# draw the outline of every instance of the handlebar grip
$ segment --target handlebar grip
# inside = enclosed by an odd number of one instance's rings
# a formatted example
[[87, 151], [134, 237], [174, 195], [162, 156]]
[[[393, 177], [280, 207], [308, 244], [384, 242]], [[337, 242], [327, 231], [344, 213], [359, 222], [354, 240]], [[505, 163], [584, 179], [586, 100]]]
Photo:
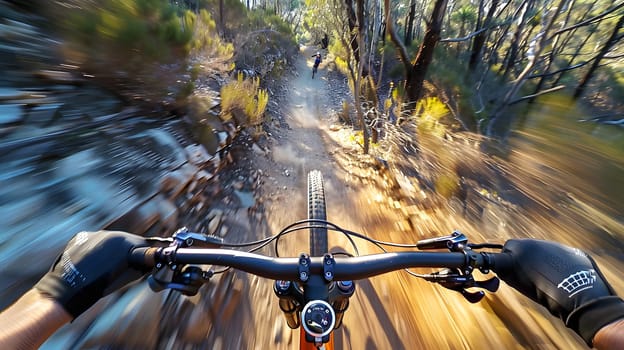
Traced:
[[130, 266], [140, 269], [149, 268], [154, 267], [156, 263], [155, 256], [159, 248], [151, 247], [139, 247], [133, 249], [130, 253], [128, 260]]
[[490, 254], [490, 269], [498, 274], [502, 274], [511, 273], [514, 269], [514, 265], [513, 256], [509, 253], [499, 253], [495, 254]]

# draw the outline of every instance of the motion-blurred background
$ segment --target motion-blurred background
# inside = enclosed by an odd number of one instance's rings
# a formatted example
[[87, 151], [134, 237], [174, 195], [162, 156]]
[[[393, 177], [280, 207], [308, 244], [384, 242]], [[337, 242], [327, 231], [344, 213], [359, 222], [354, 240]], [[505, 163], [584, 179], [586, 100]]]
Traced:
[[[145, 235], [168, 235], [181, 226], [240, 242], [264, 237], [305, 216], [305, 173], [317, 167], [325, 174], [329, 221], [375, 238], [405, 243], [461, 230], [474, 242], [502, 242], [515, 236], [554, 240], [581, 248], [594, 256], [616, 291], [623, 295], [624, 237], [624, 65], [621, 45], [624, 3], [607, 1], [419, 1], [153, 0], [69, 1], [0, 1], [0, 251], [1, 307], [8, 306], [40, 278], [72, 235], [81, 230], [118, 229]], [[159, 349], [296, 347], [299, 335], [285, 326], [269, 281], [231, 271], [214, 277], [195, 298], [187, 298], [173, 292], [152, 293], [143, 281], [115, 293], [52, 337], [42, 348], [148, 348]], [[339, 349], [379, 348], [480, 349], [488, 348], [553, 349], [584, 348], [584, 343], [544, 310], [504, 285], [477, 305], [467, 303], [460, 294], [396, 273], [360, 282], [336, 339]], [[287, 237], [282, 248], [291, 255], [307, 249], [305, 235]], [[311, 80], [311, 55], [320, 50], [324, 58], [318, 78]], [[335, 249], [350, 249], [345, 240], [330, 238]], [[377, 252], [361, 241], [361, 253]]]

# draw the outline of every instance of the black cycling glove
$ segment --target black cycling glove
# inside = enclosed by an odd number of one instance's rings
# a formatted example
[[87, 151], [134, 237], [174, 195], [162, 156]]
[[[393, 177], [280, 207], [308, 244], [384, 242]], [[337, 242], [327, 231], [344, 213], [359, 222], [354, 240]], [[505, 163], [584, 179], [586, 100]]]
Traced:
[[508, 259], [496, 263], [494, 270], [502, 280], [526, 296], [546, 307], [552, 314], [561, 318], [567, 326], [577, 333], [591, 346], [594, 335], [604, 326], [624, 317], [624, 301], [618, 297], [601, 273], [593, 259], [582, 251], [553, 242], [525, 239], [527, 240], [508, 240], [502, 250], [508, 254]]
[[101, 231], [97, 232], [80, 232], [71, 239], [52, 267], [34, 287], [43, 294], [50, 297], [60, 303], [69, 314], [76, 318], [103, 297], [123, 286], [139, 278], [146, 272], [132, 268], [128, 262], [129, 253], [136, 247], [143, 247], [148, 245], [143, 237], [123, 232]]

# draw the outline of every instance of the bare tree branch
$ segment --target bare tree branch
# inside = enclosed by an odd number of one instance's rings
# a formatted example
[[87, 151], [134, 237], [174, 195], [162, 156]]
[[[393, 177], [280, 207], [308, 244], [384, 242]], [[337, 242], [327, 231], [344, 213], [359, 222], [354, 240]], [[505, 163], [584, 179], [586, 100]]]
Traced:
[[485, 31], [491, 29], [489, 28], [481, 28], [481, 29], [470, 34], [464, 37], [458, 38], [451, 38], [441, 39], [440, 42], [460, 42], [469, 40], [481, 33]]
[[525, 100], [532, 99], [541, 95], [558, 91], [566, 87], [564, 86], [566, 85], [561, 85], [545, 90], [543, 90], [537, 93], [521, 97], [517, 99], [510, 102], [509, 101], [509, 105], [512, 105], [521, 102]]
[[571, 66], [566, 67], [552, 72], [541, 74], [528, 76], [527, 79], [532, 79], [537, 78], [548, 77], [563, 72], [579, 68], [588, 64], [593, 61], [593, 59], [596, 59], [596, 56], [592, 59], [584, 62]]
[[411, 68], [410, 60], [408, 55], [407, 50], [404, 45], [402, 45], [401, 41], [394, 29], [393, 21], [390, 15], [390, 0], [384, 0], [384, 5], [386, 25], [386, 29], [390, 36], [392, 42], [394, 43], [397, 50], [398, 51], [405, 69], [406, 74], [410, 74]]
[[624, 58], [624, 54], [619, 54], [621, 55], [613, 56], [604, 56], [603, 59], [615, 59]]
[[621, 3], [615, 7], [604, 12], [598, 15], [586, 20], [565, 28], [563, 28], [553, 33], [550, 38], [551, 38], [564, 32], [578, 28], [582, 26], [588, 25], [596, 21], [599, 21], [603, 19], [606, 15], [611, 13], [623, 7], [624, 7], [624, 2]]

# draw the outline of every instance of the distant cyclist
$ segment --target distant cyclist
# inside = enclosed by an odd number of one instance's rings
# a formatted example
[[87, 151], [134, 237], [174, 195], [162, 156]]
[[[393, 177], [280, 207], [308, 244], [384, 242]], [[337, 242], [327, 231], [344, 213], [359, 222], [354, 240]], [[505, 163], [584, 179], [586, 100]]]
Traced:
[[[60, 327], [76, 318], [107, 294], [139, 278], [147, 272], [130, 264], [128, 257], [133, 248], [150, 245], [143, 237], [123, 232], [100, 231], [96, 232], [82, 232], [73, 237], [51, 268], [34, 287], [7, 309], [0, 313], [0, 349], [36, 349]], [[530, 239], [514, 239], [506, 242], [503, 249], [507, 256], [507, 263], [494, 269], [503, 281], [526, 296], [542, 305], [583, 338], [588, 345], [600, 349], [624, 349], [624, 301], [617, 296], [600, 271], [593, 259], [581, 251], [557, 243]]]
[[315, 74], [317, 71], [320, 64], [322, 60], [322, 57], [320, 52], [316, 52], [316, 54], [310, 57], [315, 57], [315, 59], [312, 72], [312, 78], [314, 79]]

